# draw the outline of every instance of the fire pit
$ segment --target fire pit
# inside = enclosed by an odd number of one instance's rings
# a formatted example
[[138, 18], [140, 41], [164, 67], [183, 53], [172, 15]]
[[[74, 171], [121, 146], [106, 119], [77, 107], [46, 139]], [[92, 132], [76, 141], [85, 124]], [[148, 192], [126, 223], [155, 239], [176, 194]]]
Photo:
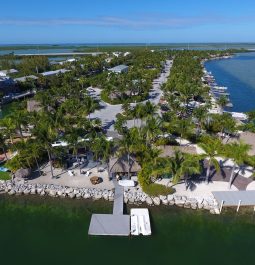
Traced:
[[101, 178], [97, 176], [94, 176], [90, 178], [91, 183], [94, 185], [96, 185], [102, 182], [103, 181], [102, 178]]

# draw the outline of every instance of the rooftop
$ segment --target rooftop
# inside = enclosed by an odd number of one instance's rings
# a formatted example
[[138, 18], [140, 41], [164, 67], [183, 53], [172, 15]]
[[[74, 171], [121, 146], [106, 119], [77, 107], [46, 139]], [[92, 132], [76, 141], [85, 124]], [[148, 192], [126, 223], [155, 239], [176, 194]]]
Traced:
[[15, 78], [14, 81], [19, 82], [24, 82], [30, 79], [34, 79], [34, 80], [38, 79], [38, 77], [33, 75], [28, 75], [30, 76], [18, 77], [20, 78]]
[[71, 70], [64, 69], [60, 69], [58, 70], [45, 72], [41, 73], [41, 75], [46, 76], [56, 75], [61, 73], [62, 74], [70, 71]]
[[129, 67], [125, 65], [120, 65], [116, 66], [112, 68], [109, 69], [109, 71], [116, 72], [121, 72], [128, 69]]

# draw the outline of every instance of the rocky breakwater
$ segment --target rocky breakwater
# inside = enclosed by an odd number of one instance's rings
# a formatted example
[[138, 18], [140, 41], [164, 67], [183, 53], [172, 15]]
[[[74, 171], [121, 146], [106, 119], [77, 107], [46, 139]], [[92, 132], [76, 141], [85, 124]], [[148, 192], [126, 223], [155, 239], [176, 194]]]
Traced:
[[115, 200], [114, 199], [114, 190], [104, 190], [93, 188], [73, 188], [64, 186], [49, 184], [32, 184], [26, 183], [20, 184], [10, 181], [0, 181], [0, 193], [6, 193], [10, 195], [27, 195], [31, 194], [34, 195], [36, 194], [42, 196], [49, 196], [54, 197], [78, 199], [92, 199], [96, 200], [103, 199], [111, 201]]
[[[92, 188], [75, 188], [57, 185], [49, 184], [34, 184], [24, 183], [20, 184], [12, 181], [0, 181], [0, 193], [6, 193], [10, 195], [27, 195], [31, 194], [33, 195], [57, 197], [63, 198], [80, 199], [89, 199], [98, 200], [102, 199], [110, 201], [114, 201], [114, 189], [112, 190]], [[217, 205], [213, 199], [209, 198], [192, 198], [175, 194], [173, 195], [164, 196], [152, 197], [143, 192], [140, 188], [125, 188], [124, 193], [124, 202], [128, 204], [136, 204], [134, 205], [146, 204], [149, 206], [157, 206], [161, 205], [172, 206], [174, 205], [179, 207], [193, 209], [204, 209], [210, 211], [210, 213], [215, 214], [219, 213]]]
[[193, 209], [195, 210], [200, 209], [204, 209], [210, 211], [210, 213], [214, 214], [218, 214], [219, 212], [218, 206], [216, 202], [211, 198], [193, 198], [185, 196], [177, 195], [177, 194], [165, 196], [152, 197], [143, 192], [138, 188], [136, 189], [126, 189], [124, 193], [124, 202], [130, 204], [141, 204], [145, 203], [150, 206], [157, 206], [161, 205], [172, 206], [174, 205], [179, 207]]

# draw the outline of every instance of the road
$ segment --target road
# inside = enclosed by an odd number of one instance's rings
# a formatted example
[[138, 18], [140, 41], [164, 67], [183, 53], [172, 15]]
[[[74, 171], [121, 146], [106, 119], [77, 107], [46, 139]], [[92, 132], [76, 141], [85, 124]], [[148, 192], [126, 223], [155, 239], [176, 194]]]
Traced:
[[[102, 124], [105, 129], [109, 131], [114, 131], [114, 126], [113, 126], [115, 122], [117, 114], [122, 112], [122, 104], [114, 105], [109, 104], [103, 101], [100, 101], [100, 104], [101, 108], [90, 115], [91, 119], [93, 119], [98, 118], [102, 120]], [[146, 103], [144, 102], [148, 101], [152, 102], [154, 105], [158, 105], [161, 97], [163, 95], [163, 91], [161, 89], [161, 85], [165, 83], [166, 82], [169, 75], [170, 75], [170, 71], [172, 66], [172, 62], [171, 60], [167, 60], [165, 66], [164, 71], [165, 72], [161, 73], [160, 77], [154, 80], [153, 82], [153, 86], [150, 92], [149, 93], [149, 99], [141, 103]], [[100, 98], [100, 96], [101, 90], [97, 88], [89, 88], [88, 90], [90, 95], [95, 98]], [[135, 106], [137, 104], [135, 103], [131, 103], [131, 106]]]

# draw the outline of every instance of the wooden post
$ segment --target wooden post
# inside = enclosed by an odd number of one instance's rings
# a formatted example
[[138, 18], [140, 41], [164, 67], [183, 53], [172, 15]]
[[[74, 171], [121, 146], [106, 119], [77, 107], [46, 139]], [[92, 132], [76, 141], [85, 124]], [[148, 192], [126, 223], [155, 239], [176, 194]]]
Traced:
[[241, 200], [239, 200], [237, 208], [237, 212], [238, 212], [241, 204]]
[[223, 207], [224, 201], [222, 199], [220, 207], [220, 214], [221, 212]]

